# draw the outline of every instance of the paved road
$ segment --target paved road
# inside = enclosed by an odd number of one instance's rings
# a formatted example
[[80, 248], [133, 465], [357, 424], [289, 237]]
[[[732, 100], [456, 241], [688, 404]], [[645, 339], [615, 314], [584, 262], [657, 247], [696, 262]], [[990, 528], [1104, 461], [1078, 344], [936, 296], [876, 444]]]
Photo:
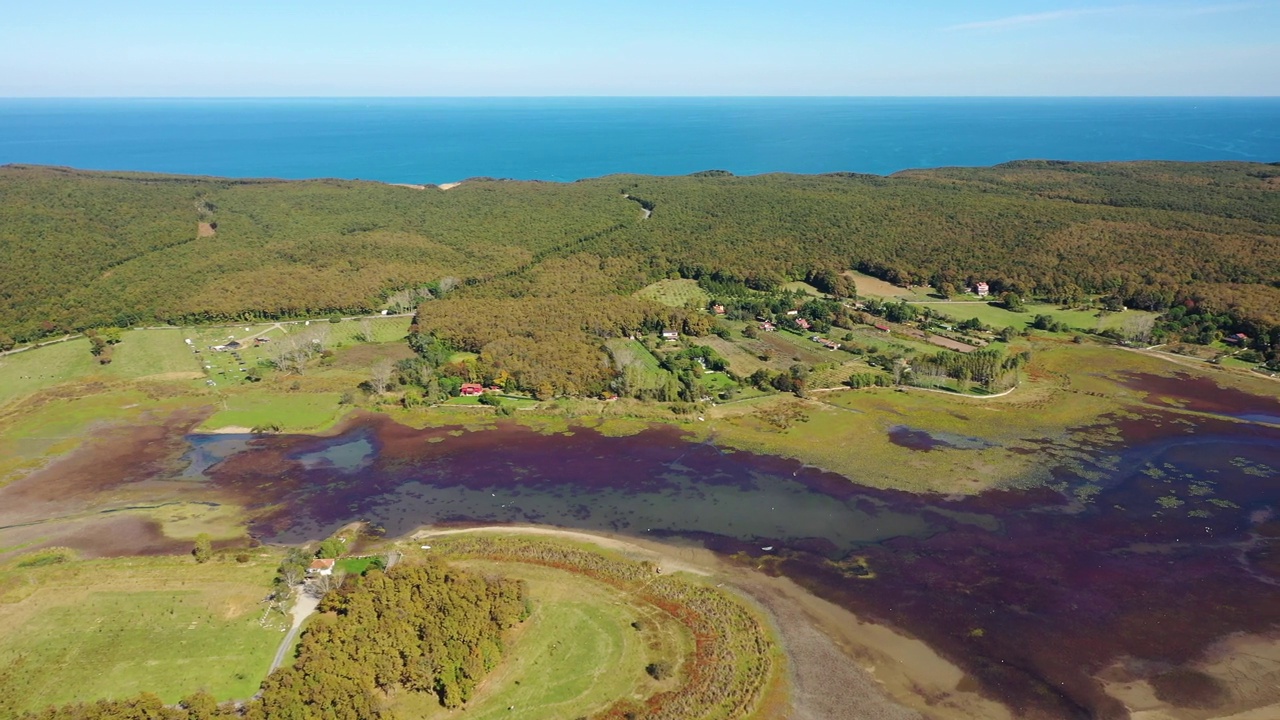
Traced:
[[293, 621], [290, 629], [279, 647], [268, 672], [269, 674], [279, 667], [284, 661], [287, 653], [293, 649], [298, 634], [306, 618], [314, 613], [319, 603], [319, 598], [313, 596], [304, 590], [304, 586], [299, 585], [293, 589], [297, 599], [292, 609]]

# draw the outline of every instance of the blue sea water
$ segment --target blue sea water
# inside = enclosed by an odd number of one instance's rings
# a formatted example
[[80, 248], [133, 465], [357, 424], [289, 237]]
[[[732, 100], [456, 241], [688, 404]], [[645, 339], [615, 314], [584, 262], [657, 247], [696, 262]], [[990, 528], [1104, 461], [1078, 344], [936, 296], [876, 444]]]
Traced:
[[779, 171], [805, 173], [844, 171], [886, 174], [908, 168], [990, 164], [1028, 158], [1092, 161], [1153, 159], [1280, 161], [1280, 98], [552, 98], [408, 99], [0, 99], [0, 163], [40, 163], [91, 169], [135, 170], [242, 177], [340, 177], [411, 183], [441, 183], [477, 176], [565, 181], [620, 172], [671, 175], [715, 168], [747, 175]]

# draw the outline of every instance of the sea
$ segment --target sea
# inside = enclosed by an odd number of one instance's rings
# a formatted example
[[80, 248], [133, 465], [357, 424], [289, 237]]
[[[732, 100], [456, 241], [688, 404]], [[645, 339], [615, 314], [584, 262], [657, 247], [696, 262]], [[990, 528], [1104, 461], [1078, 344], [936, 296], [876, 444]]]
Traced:
[[364, 179], [400, 183], [446, 183], [478, 176], [567, 182], [614, 173], [676, 175], [714, 169], [740, 174], [850, 172], [888, 174], [911, 168], [988, 165], [1028, 158], [1085, 161], [1174, 160], [1280, 162], [1280, 98], [318, 98], [290, 99], [0, 99], [0, 163], [46, 164], [98, 170], [128, 170], [240, 177]]

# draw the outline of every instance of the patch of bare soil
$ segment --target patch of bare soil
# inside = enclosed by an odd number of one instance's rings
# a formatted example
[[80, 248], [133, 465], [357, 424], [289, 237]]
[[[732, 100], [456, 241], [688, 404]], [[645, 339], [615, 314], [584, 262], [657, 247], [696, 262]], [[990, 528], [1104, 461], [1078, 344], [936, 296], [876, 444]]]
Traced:
[[197, 235], [198, 238], [204, 238], [216, 236], [216, 227], [213, 223], [201, 222], [198, 224]]

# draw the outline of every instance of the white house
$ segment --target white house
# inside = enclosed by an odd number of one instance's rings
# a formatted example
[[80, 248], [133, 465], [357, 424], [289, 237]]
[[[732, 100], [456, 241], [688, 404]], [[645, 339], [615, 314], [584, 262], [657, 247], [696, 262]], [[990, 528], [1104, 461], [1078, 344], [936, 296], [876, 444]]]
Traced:
[[316, 559], [311, 564], [307, 570], [307, 575], [324, 576], [328, 576], [332, 575], [336, 561], [333, 559]]

